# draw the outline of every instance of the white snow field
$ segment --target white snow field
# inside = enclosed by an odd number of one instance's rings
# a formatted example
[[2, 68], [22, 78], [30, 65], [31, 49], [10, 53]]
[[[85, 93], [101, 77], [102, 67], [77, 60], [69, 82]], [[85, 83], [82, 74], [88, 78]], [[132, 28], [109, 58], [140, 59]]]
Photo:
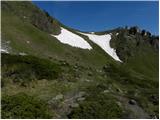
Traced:
[[119, 58], [116, 53], [116, 50], [112, 48], [111, 48], [110, 44], [111, 36], [110, 34], [100, 35], [90, 34], [79, 32], [79, 33], [89, 37], [89, 39], [95, 43], [99, 46], [108, 54], [114, 59], [118, 61], [122, 62]]
[[86, 41], [81, 37], [71, 32], [66, 29], [61, 27], [61, 33], [58, 35], [54, 35], [52, 34], [50, 35], [55, 37], [62, 43], [70, 45], [74, 47], [76, 47], [84, 49], [90, 49], [88, 50], [92, 49], [92, 48], [88, 42]]

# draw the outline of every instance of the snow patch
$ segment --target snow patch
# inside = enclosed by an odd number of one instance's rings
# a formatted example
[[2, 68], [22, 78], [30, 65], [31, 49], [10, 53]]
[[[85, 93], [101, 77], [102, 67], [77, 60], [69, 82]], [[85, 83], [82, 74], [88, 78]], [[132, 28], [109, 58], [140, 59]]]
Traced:
[[120, 33], [116, 33], [116, 37], [118, 34]]
[[6, 50], [1, 48], [1, 53], [10, 53]]
[[88, 42], [86, 41], [81, 37], [69, 31], [68, 30], [61, 27], [61, 33], [58, 35], [54, 35], [52, 34], [50, 35], [55, 37], [62, 43], [70, 45], [74, 47], [76, 47], [84, 49], [90, 49], [88, 50], [92, 49], [92, 48]]
[[1, 53], [10, 53], [11, 49], [9, 44], [12, 42], [8, 40], [9, 41], [3, 41], [5, 40], [2, 41], [1, 39], [1, 48], [0, 46]]
[[95, 43], [99, 46], [107, 53], [114, 59], [118, 61], [122, 62], [119, 58], [116, 53], [116, 50], [112, 48], [111, 49], [110, 42], [111, 38], [111, 34], [99, 35], [97, 35], [93, 34], [95, 35], [92, 34], [80, 33], [81, 34], [88, 36], [91, 41]]
[[18, 54], [22, 56], [28, 55], [26, 53], [22, 52]]

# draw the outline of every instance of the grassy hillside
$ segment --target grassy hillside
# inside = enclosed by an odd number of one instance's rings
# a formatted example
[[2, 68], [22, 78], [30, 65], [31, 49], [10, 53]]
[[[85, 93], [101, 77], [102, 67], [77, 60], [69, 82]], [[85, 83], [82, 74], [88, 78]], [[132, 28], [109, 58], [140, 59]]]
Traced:
[[[17, 16], [22, 20], [28, 22], [41, 30], [48, 33], [53, 33], [53, 32], [55, 33], [60, 32], [59, 24], [57, 20], [53, 18], [50, 17], [47, 12], [41, 10], [33, 4], [30, 2], [25, 1], [21, 2], [7, 2], [3, 1], [2, 4], [2, 9], [7, 12], [11, 13]], [[54, 28], [53, 26], [54, 24]]]
[[[2, 9], [2, 43], [6, 44], [11, 47], [11, 53], [17, 53], [24, 52], [24, 53], [33, 55], [45, 58], [51, 58], [55, 59], [68, 60], [68, 62], [73, 63], [84, 64], [84, 66], [90, 66], [88, 65], [89, 63], [91, 67], [93, 64], [98, 66], [102, 64], [107, 63], [105, 62], [112, 59], [106, 54], [104, 56], [104, 52], [100, 53], [97, 51], [103, 51], [100, 49], [101, 50], [94, 49], [90, 51], [77, 48], [76, 49], [68, 45], [66, 45], [62, 44], [48, 33], [45, 32], [36, 27], [29, 22], [25, 20], [24, 20], [13, 13]], [[10, 44], [5, 43], [10, 40]], [[31, 5], [29, 9], [31, 10], [32, 6]], [[88, 61], [92, 61], [90, 63], [86, 62]], [[97, 61], [97, 55], [99, 59]], [[2, 5], [3, 7], [3, 2]]]
[[[150, 43], [158, 37], [148, 36], [144, 36], [139, 33], [133, 34], [132, 31], [122, 28], [118, 28], [110, 31], [98, 32], [95, 34], [101, 34], [112, 33], [111, 46], [117, 50], [116, 52], [123, 61], [123, 63], [116, 62], [98, 46], [89, 40], [89, 38], [76, 32], [75, 30], [64, 25], [40, 9], [30, 2], [2, 2], [1, 18], [2, 26], [2, 48], [6, 48], [9, 52], [9, 54], [1, 54], [2, 62], [2, 77], [1, 81], [2, 93], [2, 118], [154, 118], [159, 116], [159, 95], [158, 91], [159, 67], [158, 69], [159, 61], [157, 47], [151, 44]], [[88, 50], [72, 47], [66, 44], [60, 43], [56, 38], [51, 36], [50, 33], [59, 34], [61, 26], [84, 38], [92, 47], [92, 50]], [[119, 35], [115, 35], [118, 31]]]
[[[143, 74], [139, 73], [128, 67], [124, 65], [115, 63], [107, 63], [104, 67], [100, 69], [88, 68], [82, 66], [76, 65], [74, 66], [64, 61], [56, 61], [52, 62], [45, 59], [40, 59], [36, 57], [28, 56], [21, 56], [5, 54], [2, 54], [2, 100], [4, 99], [5, 102], [9, 102], [12, 97], [17, 96], [22, 93], [30, 97], [26, 98], [31, 100], [32, 96], [35, 100], [42, 101], [46, 104], [46, 110], [42, 113], [44, 113], [44, 117], [40, 115], [36, 116], [22, 110], [22, 114], [19, 113], [19, 109], [16, 111], [17, 115], [13, 115], [14, 110], [17, 106], [16, 101], [14, 102], [14, 106], [11, 106], [13, 103], [8, 104], [7, 108], [11, 107], [13, 109], [8, 109], [2, 107], [2, 112], [6, 113], [1, 115], [3, 118], [39, 118], [39, 116], [42, 118], [46, 118], [45, 116], [49, 114], [51, 118], [148, 118], [158, 116], [158, 81], [153, 78], [149, 78]], [[132, 99], [136, 101], [135, 105], [130, 105], [129, 102]], [[23, 114], [30, 114], [30, 117], [21, 116]], [[20, 108], [25, 107], [23, 103], [20, 106]], [[29, 104], [27, 100], [25, 105]], [[20, 97], [16, 97], [17, 101]], [[112, 106], [112, 109], [109, 108]], [[34, 104], [34, 102], [30, 104]], [[27, 109], [29, 109], [26, 105]]]

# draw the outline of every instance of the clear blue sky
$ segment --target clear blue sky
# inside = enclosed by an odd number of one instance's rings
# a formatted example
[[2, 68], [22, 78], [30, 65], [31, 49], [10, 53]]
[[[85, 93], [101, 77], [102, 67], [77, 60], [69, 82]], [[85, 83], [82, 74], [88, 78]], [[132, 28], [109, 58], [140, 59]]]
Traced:
[[133, 26], [135, 25], [147, 30], [154, 34], [158, 35], [159, 31], [159, 24], [158, 1], [131, 1], [133, 2], [127, 1], [76, 1], [58, 1], [60, 2], [54, 1], [33, 1], [34, 5], [35, 4], [42, 9], [48, 12], [49, 14], [57, 19], [64, 24], [70, 27], [81, 30], [82, 31], [100, 31], [107, 30], [119, 27], [129, 26]]

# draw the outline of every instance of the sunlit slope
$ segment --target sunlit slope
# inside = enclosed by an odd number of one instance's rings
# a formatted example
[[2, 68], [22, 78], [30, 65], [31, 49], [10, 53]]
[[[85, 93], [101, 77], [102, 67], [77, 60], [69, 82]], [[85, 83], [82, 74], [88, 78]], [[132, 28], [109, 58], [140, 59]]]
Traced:
[[[90, 44], [95, 48], [91, 50], [90, 50], [71, 47], [70, 45], [63, 44], [56, 39], [56, 37], [51, 36], [50, 33], [46, 32], [32, 24], [23, 18], [18, 17], [22, 15], [17, 15], [17, 13], [4, 9], [2, 9], [2, 43], [9, 47], [9, 52], [18, 54], [23, 52], [24, 53], [38, 56], [48, 58], [67, 60], [69, 62], [73, 63], [77, 63], [86, 65], [102, 65], [106, 63], [108, 61], [113, 60], [106, 54], [104, 54], [103, 50], [100, 49], [92, 43]], [[31, 8], [26, 8], [31, 10], [33, 6], [27, 6]], [[56, 27], [61, 25], [59, 25], [57, 23]], [[54, 29], [54, 23], [53, 25], [53, 31]], [[7, 40], [8, 41], [10, 42], [8, 44]], [[12, 2], [10, 3], [9, 1], [10, 5]], [[3, 7], [3, 2], [2, 5]]]

